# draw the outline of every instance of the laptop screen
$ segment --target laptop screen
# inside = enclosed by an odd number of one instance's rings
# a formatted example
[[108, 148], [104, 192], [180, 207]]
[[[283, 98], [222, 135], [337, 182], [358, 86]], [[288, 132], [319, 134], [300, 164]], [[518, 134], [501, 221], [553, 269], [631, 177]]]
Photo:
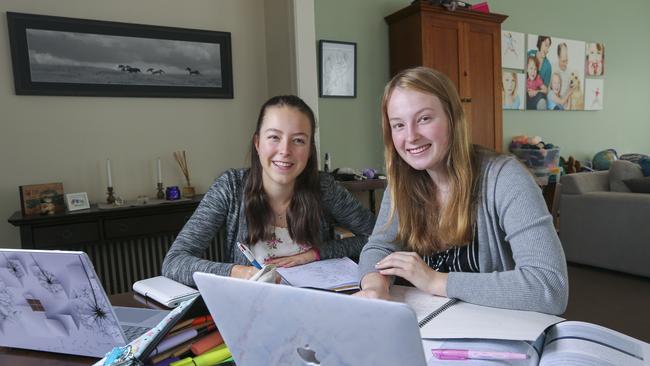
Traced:
[[24, 250], [0, 249], [0, 342], [2, 346], [97, 357], [103, 356], [115, 346], [125, 344], [124, 337], [114, 312], [86, 254], [81, 252]]

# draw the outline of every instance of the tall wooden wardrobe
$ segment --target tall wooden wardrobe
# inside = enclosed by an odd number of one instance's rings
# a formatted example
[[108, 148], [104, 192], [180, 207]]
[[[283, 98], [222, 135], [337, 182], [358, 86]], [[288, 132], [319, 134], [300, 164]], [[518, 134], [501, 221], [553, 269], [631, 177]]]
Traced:
[[430, 67], [443, 72], [453, 81], [458, 89], [466, 114], [470, 122], [473, 143], [481, 145], [500, 151], [503, 143], [502, 138], [501, 52], [501, 24], [508, 16], [497, 14], [489, 14], [461, 9], [451, 11], [441, 6], [430, 5], [425, 1], [420, 1], [398, 11], [385, 18], [389, 26], [390, 70], [391, 76], [403, 69], [421, 65]]

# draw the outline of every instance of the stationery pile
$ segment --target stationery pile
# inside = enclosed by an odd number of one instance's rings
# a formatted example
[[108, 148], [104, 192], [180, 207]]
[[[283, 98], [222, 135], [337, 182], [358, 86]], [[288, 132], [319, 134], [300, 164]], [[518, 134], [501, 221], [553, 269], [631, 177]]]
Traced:
[[197, 317], [180, 322], [173, 327], [151, 353], [148, 359], [148, 364], [159, 366], [177, 366], [189, 364], [190, 365], [213, 365], [226, 360], [231, 356], [229, 351], [223, 343], [223, 339], [218, 331], [211, 316], [210, 315]]
[[226, 362], [231, 361], [231, 351], [226, 347], [220, 334], [216, 328], [214, 321], [210, 315], [187, 318], [192, 314], [196, 313], [203, 301], [196, 301], [197, 296], [183, 302], [173, 310], [155, 327], [142, 335], [124, 347], [116, 347], [101, 360], [93, 365], [98, 366], [137, 365], [172, 366], [182, 366], [186, 365], [201, 366], [215, 365]]

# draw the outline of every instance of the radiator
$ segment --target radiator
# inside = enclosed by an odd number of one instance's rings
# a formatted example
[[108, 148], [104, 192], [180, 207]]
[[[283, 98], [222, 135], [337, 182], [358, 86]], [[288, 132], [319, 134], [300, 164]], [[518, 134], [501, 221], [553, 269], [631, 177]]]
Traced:
[[[164, 257], [176, 237], [172, 234], [127, 239], [120, 241], [109, 241], [99, 244], [78, 246], [73, 249], [87, 253], [105, 290], [109, 295], [131, 291], [133, 282], [143, 279], [161, 275], [161, 268]], [[223, 258], [221, 251], [223, 240], [223, 233], [215, 238], [202, 258], [219, 262]]]

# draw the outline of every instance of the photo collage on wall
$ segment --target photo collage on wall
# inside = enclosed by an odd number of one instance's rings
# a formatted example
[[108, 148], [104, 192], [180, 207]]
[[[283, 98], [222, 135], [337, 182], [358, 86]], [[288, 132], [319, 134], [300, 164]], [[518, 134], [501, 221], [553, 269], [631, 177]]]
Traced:
[[504, 110], [552, 110], [556, 111], [577, 110], [603, 110], [605, 63], [603, 43], [577, 41], [543, 35], [529, 34], [502, 30], [502, 101]]

